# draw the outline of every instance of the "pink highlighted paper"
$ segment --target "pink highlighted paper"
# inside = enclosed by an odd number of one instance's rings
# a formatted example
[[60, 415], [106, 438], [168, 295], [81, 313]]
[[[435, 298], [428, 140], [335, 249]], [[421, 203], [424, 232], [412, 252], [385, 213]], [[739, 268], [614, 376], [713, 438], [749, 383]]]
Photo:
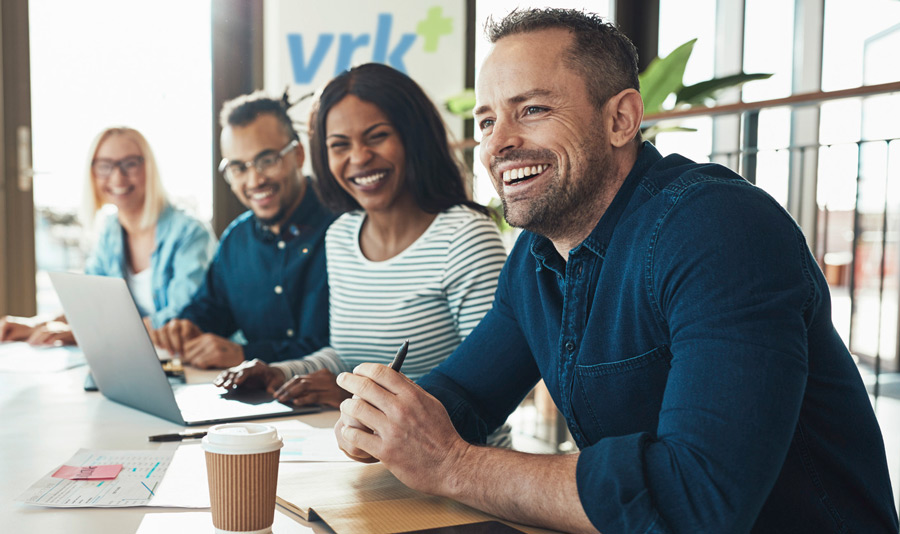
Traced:
[[70, 466], [64, 465], [51, 475], [52, 477], [73, 480], [111, 480], [117, 477], [123, 466], [119, 464], [111, 465], [85, 466]]

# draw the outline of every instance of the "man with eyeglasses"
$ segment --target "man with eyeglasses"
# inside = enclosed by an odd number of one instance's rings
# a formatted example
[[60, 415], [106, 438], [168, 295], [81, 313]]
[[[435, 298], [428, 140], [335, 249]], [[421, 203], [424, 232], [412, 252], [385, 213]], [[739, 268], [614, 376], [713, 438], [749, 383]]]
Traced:
[[[250, 210], [233, 221], [223, 234], [219, 248], [202, 285], [191, 302], [179, 316], [151, 334], [155, 344], [181, 356], [184, 362], [200, 368], [226, 368], [254, 358], [269, 362], [304, 356], [328, 343], [328, 294], [324, 249], [325, 230], [335, 218], [319, 202], [300, 170], [304, 159], [304, 152], [287, 111], [289, 104], [286, 98], [275, 100], [258, 92], [225, 102], [220, 115], [222, 160], [219, 170], [238, 199]], [[247, 341], [239, 343], [228, 339], [239, 331]]]

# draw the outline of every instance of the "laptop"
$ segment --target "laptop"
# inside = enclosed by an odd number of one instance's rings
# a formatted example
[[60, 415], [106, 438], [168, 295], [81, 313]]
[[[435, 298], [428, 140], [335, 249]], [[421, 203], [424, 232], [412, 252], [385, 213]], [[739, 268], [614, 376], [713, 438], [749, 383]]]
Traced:
[[51, 272], [49, 276], [62, 304], [66, 318], [89, 365], [95, 382], [101, 392], [111, 400], [185, 426], [212, 424], [222, 422], [320, 412], [321, 406], [291, 406], [276, 401], [265, 390], [245, 391], [228, 391], [209, 384], [171, 384], [166, 375], [124, 279], [71, 273]]

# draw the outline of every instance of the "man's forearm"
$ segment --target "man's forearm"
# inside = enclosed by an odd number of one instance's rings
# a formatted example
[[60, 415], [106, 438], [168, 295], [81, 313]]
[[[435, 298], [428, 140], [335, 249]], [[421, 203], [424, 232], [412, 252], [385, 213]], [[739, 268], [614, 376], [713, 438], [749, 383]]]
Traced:
[[576, 480], [577, 453], [564, 455], [536, 455], [501, 449], [470, 445], [451, 469], [452, 473], [447, 478], [441, 493], [465, 504], [511, 521], [569, 532], [597, 532], [585, 514], [578, 495]]
[[355, 396], [341, 403], [341, 419], [335, 429], [339, 446], [355, 459], [376, 458], [385, 464], [398, 479], [411, 488], [431, 494], [449, 497], [481, 510], [515, 521], [570, 532], [596, 532], [583, 509], [578, 493], [576, 471], [580, 454], [560, 455], [535, 455], [500, 449], [471, 445], [460, 436], [442, 402], [402, 375], [383, 365], [364, 363], [356, 367], [353, 373], [342, 373], [337, 378], [337, 384]]

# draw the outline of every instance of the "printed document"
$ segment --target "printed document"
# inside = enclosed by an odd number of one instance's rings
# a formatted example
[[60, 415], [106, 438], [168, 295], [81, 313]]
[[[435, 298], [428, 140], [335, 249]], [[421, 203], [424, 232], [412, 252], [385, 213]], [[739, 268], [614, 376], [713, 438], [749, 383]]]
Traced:
[[60, 467], [55, 467], [17, 499], [28, 504], [55, 507], [120, 507], [143, 506], [172, 506], [172, 503], [156, 504], [152, 502], [156, 491], [163, 479], [175, 452], [174, 450], [95, 450], [81, 449], [63, 465], [84, 467], [119, 464], [123, 467], [116, 477], [110, 480], [70, 479], [53, 477]]

